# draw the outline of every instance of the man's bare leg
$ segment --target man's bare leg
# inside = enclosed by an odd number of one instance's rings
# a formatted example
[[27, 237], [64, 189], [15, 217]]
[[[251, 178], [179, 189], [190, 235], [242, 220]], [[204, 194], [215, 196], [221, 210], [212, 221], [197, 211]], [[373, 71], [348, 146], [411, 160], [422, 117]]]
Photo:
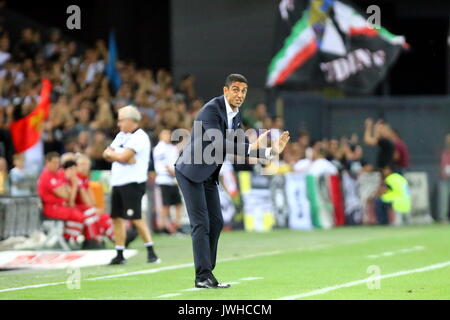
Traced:
[[113, 223], [115, 242], [116, 246], [125, 246], [125, 243], [126, 235], [124, 222], [122, 218], [113, 218]]
[[136, 220], [132, 220], [132, 222], [135, 226], [139, 234], [143, 240], [148, 252], [148, 262], [153, 263], [160, 262], [160, 260], [156, 255], [154, 252], [152, 239], [150, 231], [146, 223], [143, 219], [138, 219]]
[[125, 248], [125, 237], [126, 239], [125, 227], [124, 222], [122, 218], [113, 218], [113, 223], [115, 242], [116, 245], [115, 248], [117, 252], [117, 256], [112, 260], [110, 264], [114, 265], [117, 264], [123, 264], [126, 262], [124, 256], [123, 257], [123, 252]]
[[179, 205], [176, 205], [175, 215], [176, 227], [177, 229], [181, 227], [181, 223], [183, 211], [182, 212], [183, 206], [182, 204], [177, 204]]
[[153, 241], [152, 240], [151, 234], [148, 227], [146, 223], [143, 219], [135, 219], [137, 220], [132, 220], [132, 224], [133, 223], [142, 239], [143, 239], [144, 243], [148, 243]]
[[170, 206], [167, 206], [163, 205], [160, 209], [160, 214], [159, 216], [160, 220], [159, 228], [162, 229], [166, 228], [169, 232], [173, 232], [172, 229], [173, 229], [170, 224], [169, 213], [170, 215]]

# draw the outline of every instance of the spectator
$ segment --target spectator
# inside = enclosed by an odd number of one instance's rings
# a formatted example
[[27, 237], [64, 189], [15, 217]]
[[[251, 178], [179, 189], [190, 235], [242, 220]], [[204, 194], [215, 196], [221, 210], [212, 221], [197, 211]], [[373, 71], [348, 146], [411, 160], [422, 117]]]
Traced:
[[4, 64], [11, 59], [11, 55], [9, 51], [10, 44], [9, 37], [6, 35], [5, 35], [0, 38], [0, 69], [3, 69]]
[[307, 129], [300, 129], [299, 132], [298, 136], [297, 141], [299, 144], [300, 148], [302, 148], [303, 149], [305, 153], [305, 157], [312, 159], [312, 150], [310, 147], [310, 135]]
[[23, 60], [27, 58], [34, 59], [38, 52], [39, 52], [40, 46], [37, 42], [39, 39], [31, 28], [26, 28], [22, 30], [21, 40], [15, 45], [14, 54], [18, 59]]
[[345, 139], [341, 139], [343, 154], [342, 161], [343, 169], [347, 170], [354, 178], [362, 171], [372, 171], [363, 157], [363, 151], [362, 147], [358, 143], [359, 139], [357, 134], [352, 134], [349, 140]]
[[60, 38], [61, 38], [61, 34], [59, 30], [57, 29], [52, 29], [50, 32], [49, 38], [49, 42], [44, 46], [43, 51], [44, 57], [47, 59], [51, 59], [55, 57], [58, 54]]
[[195, 77], [190, 74], [186, 74], [182, 76], [182, 77], [179, 85], [177, 91], [178, 92], [182, 94], [186, 103], [189, 103], [196, 98], [197, 98], [197, 96], [195, 88]]
[[[158, 213], [158, 221], [157, 225], [159, 230], [170, 234], [181, 230], [182, 206], [181, 197], [175, 177], [174, 165], [179, 155], [179, 152], [176, 146], [171, 143], [171, 130], [162, 130], [159, 136], [159, 143], [153, 148], [153, 156], [156, 175], [155, 183], [159, 186], [162, 198], [162, 205]], [[170, 208], [175, 205], [175, 220], [173, 224], [170, 220]]]
[[329, 140], [329, 144], [327, 150], [327, 154], [326, 159], [334, 164], [336, 168], [340, 170], [343, 168], [342, 163], [344, 156], [343, 147], [337, 139], [334, 138]]
[[376, 165], [378, 169], [393, 165], [394, 156], [394, 152], [395, 148], [393, 143], [390, 139], [390, 130], [388, 126], [381, 121], [383, 120], [378, 120], [374, 126], [372, 119], [367, 119], [365, 122], [365, 126], [364, 141], [367, 145], [372, 146], [378, 146], [378, 152], [377, 156]]
[[86, 151], [86, 155], [88, 155], [93, 162], [92, 169], [95, 170], [111, 170], [111, 164], [103, 159], [103, 151], [109, 146], [110, 142], [103, 131], [98, 130], [93, 133], [93, 140], [91, 144], [87, 147]]
[[[112, 220], [108, 214], [99, 210], [99, 209], [96, 205], [95, 199], [92, 191], [89, 185], [89, 180], [91, 164], [89, 157], [79, 154], [76, 158], [76, 162], [78, 185], [78, 191], [75, 200], [75, 207], [83, 212], [95, 207], [97, 215], [100, 235], [106, 235], [112, 242], [114, 239], [114, 232], [112, 224]], [[103, 240], [100, 236], [96, 241], [86, 242], [83, 243], [83, 249], [97, 248], [99, 243], [102, 247]]]
[[284, 130], [284, 121], [283, 117], [279, 116], [275, 116], [272, 120], [272, 126], [270, 134], [269, 133], [271, 141], [277, 140]]
[[50, 218], [66, 221], [66, 230], [64, 237], [69, 240], [78, 236], [83, 230], [86, 241], [94, 240], [100, 235], [98, 221], [95, 214], [95, 210], [90, 210], [82, 211], [74, 207], [74, 203], [77, 190], [76, 171], [76, 165], [74, 161], [70, 160], [66, 161], [63, 167], [64, 171], [63, 175], [58, 173], [60, 158], [57, 153], [48, 153], [45, 158], [46, 164], [38, 180], [38, 193], [42, 202], [44, 215]]
[[260, 129], [263, 127], [263, 123], [265, 118], [268, 117], [267, 108], [266, 104], [262, 103], [257, 103], [254, 108], [247, 116], [247, 113], [245, 118], [249, 123], [251, 128]]
[[447, 134], [445, 138], [445, 143], [440, 159], [440, 177], [438, 197], [438, 220], [444, 221], [450, 219], [450, 134]]
[[[392, 166], [386, 166], [381, 171], [384, 180], [377, 193], [378, 197], [375, 201], [375, 211], [378, 224], [385, 225], [390, 223], [396, 225], [407, 223], [409, 222], [409, 214], [411, 210], [411, 199], [409, 191], [409, 186], [407, 180], [402, 176], [394, 171]], [[389, 219], [389, 211], [392, 207], [393, 214]]]
[[7, 124], [5, 124], [5, 118], [11, 116], [5, 115], [6, 114], [13, 109], [9, 108], [6, 111], [4, 108], [0, 108], [0, 156], [6, 160], [8, 170], [13, 167], [13, 162], [12, 157], [15, 151], [15, 150], [10, 132], [7, 128]]
[[326, 154], [326, 149], [322, 146], [320, 144], [316, 144], [313, 148], [313, 157], [312, 162], [308, 169], [308, 173], [315, 176], [329, 175], [333, 175], [338, 173], [336, 166], [331, 162], [325, 158]]
[[390, 128], [391, 133], [391, 137], [394, 143], [395, 148], [394, 155], [394, 159], [395, 171], [401, 174], [409, 167], [409, 152], [408, 148], [406, 144], [401, 138], [400, 133], [395, 129]]
[[7, 194], [9, 190], [8, 181], [8, 171], [6, 159], [2, 157], [0, 157], [0, 195], [3, 194]]
[[35, 177], [30, 175], [25, 171], [24, 166], [24, 157], [23, 153], [19, 154], [15, 154], [13, 157], [14, 168], [10, 172], [10, 183], [11, 187], [10, 190], [11, 196], [29, 196], [33, 194], [35, 182]]

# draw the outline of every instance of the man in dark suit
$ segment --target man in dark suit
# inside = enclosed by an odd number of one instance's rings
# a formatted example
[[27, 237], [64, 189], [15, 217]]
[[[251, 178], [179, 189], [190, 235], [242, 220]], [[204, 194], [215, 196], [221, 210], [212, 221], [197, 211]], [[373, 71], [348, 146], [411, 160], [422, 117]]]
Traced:
[[196, 117], [190, 139], [174, 166], [177, 180], [184, 197], [192, 231], [193, 251], [196, 277], [194, 285], [198, 288], [227, 288], [231, 285], [219, 283], [212, 273], [216, 263], [218, 241], [223, 225], [223, 220], [217, 185], [220, 170], [226, 155], [230, 154], [243, 157], [255, 157], [269, 160], [281, 153], [286, 145], [290, 137], [286, 130], [270, 148], [262, 148], [269, 131], [263, 132], [252, 145], [245, 138], [243, 130], [239, 130], [241, 120], [239, 108], [244, 102], [248, 88], [248, 83], [244, 76], [237, 74], [231, 74], [226, 78], [223, 95], [215, 98], [205, 104]]

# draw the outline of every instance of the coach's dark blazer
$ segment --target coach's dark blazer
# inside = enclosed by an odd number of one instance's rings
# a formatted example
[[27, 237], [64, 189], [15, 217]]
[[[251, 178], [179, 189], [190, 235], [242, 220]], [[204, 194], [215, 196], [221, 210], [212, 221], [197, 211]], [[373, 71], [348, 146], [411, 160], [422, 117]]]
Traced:
[[[214, 178], [217, 182], [218, 177], [218, 173], [227, 153], [246, 157], [252, 157], [265, 158], [265, 148], [251, 151], [249, 156], [248, 151], [250, 145], [247, 139], [234, 139], [226, 140], [226, 131], [228, 128], [228, 124], [226, 107], [223, 95], [211, 100], [202, 107], [194, 121], [201, 121], [201, 127], [198, 125], [199, 130], [195, 130], [195, 122], [191, 134], [190, 141], [186, 144], [175, 165], [176, 169], [187, 178], [194, 182], [200, 183], [205, 181], [214, 174]], [[203, 153], [207, 147], [207, 153], [215, 155], [211, 150], [219, 151], [219, 139], [223, 146], [221, 154], [220, 151], [213, 161], [204, 160]], [[239, 111], [233, 120], [233, 129], [241, 128], [241, 116]], [[194, 150], [197, 150], [197, 155], [194, 154]], [[209, 132], [205, 135], [206, 129]], [[201, 156], [199, 151], [201, 149]]]

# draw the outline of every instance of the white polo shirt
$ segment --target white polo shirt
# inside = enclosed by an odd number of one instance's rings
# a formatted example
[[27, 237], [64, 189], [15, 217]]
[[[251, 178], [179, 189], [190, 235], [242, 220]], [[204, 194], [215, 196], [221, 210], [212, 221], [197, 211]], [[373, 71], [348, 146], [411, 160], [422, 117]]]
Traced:
[[161, 141], [153, 148], [153, 158], [156, 175], [155, 183], [159, 185], [176, 185], [176, 181], [175, 177], [170, 174], [166, 166], [168, 166], [173, 169], [176, 161], [179, 155], [178, 148], [174, 145], [170, 143], [166, 143]]
[[119, 132], [110, 146], [116, 152], [122, 152], [126, 149], [132, 149], [135, 153], [134, 157], [136, 161], [134, 164], [124, 164], [116, 161], [112, 163], [111, 174], [111, 186], [120, 186], [135, 182], [140, 183], [147, 181], [151, 145], [149, 137], [141, 128], [132, 133]]

